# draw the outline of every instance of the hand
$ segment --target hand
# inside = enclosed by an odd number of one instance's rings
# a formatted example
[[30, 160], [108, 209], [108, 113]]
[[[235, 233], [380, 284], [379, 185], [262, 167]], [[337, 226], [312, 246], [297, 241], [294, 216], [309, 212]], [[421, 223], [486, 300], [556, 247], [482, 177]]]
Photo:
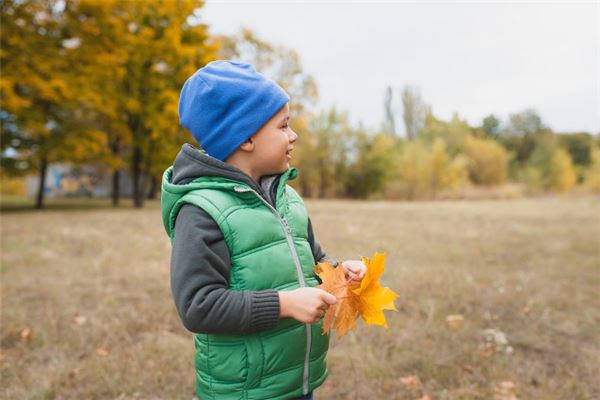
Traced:
[[279, 291], [280, 307], [280, 317], [291, 317], [300, 322], [314, 324], [319, 322], [329, 307], [337, 302], [336, 297], [324, 290], [312, 287], [306, 287], [288, 291]]
[[347, 279], [353, 282], [359, 282], [363, 279], [367, 269], [365, 264], [360, 260], [346, 260], [342, 262], [342, 266], [344, 270]]

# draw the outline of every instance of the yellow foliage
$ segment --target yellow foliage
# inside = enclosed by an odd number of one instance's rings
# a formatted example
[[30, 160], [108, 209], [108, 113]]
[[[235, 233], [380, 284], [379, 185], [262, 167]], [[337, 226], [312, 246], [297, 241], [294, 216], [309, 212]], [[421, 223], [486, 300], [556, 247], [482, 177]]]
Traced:
[[13, 178], [9, 177], [2, 175], [4, 176], [0, 176], [0, 193], [3, 195], [15, 196], [24, 197], [26, 194], [26, 182], [24, 177]]
[[564, 149], [558, 146], [553, 142], [541, 142], [537, 144], [528, 166], [523, 172], [523, 179], [528, 185], [530, 191], [551, 190], [562, 192], [570, 190], [576, 184], [576, 173], [569, 153]]
[[507, 179], [508, 165], [508, 154], [504, 147], [495, 141], [491, 140], [480, 139], [472, 136], [468, 136], [465, 142], [464, 151], [468, 161], [469, 176], [473, 183], [491, 186], [504, 183]]
[[594, 191], [600, 192], [600, 147], [594, 145], [591, 150], [591, 156], [592, 162], [589, 168], [585, 173], [584, 186]]
[[564, 192], [572, 189], [576, 182], [576, 175], [570, 155], [564, 148], [558, 148], [552, 156], [550, 166], [550, 188], [560, 192]]
[[440, 138], [436, 138], [430, 148], [424, 142], [416, 141], [406, 143], [402, 152], [397, 173], [398, 179], [391, 185], [396, 190], [396, 196], [411, 199], [433, 197], [441, 190], [457, 190], [466, 178], [466, 160], [461, 155], [451, 158], [446, 150], [445, 142]]

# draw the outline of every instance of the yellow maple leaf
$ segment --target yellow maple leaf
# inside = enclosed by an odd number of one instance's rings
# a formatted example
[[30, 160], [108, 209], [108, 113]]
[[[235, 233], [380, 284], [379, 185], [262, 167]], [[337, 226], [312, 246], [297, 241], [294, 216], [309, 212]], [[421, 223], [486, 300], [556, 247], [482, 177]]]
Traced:
[[330, 306], [324, 317], [323, 328], [323, 333], [327, 335], [332, 327], [339, 336], [345, 335], [349, 331], [355, 329], [357, 316], [361, 315], [367, 324], [378, 324], [387, 328], [387, 324], [382, 310], [395, 310], [394, 299], [398, 296], [387, 287], [382, 287], [377, 283], [384, 270], [385, 254], [375, 254], [373, 262], [366, 258], [362, 258], [368, 270], [360, 283], [352, 282], [346, 278], [342, 267], [335, 268], [328, 262], [319, 263], [313, 268], [323, 283], [317, 287], [334, 295], [338, 300], [335, 305]]
[[387, 328], [388, 327], [383, 310], [397, 310], [394, 304], [394, 301], [398, 295], [390, 289], [379, 285], [378, 281], [385, 269], [385, 254], [376, 253], [371, 261], [363, 256], [362, 259], [368, 269], [360, 285], [360, 287], [351, 291], [358, 296], [359, 306], [359, 312], [367, 325], [374, 324], [381, 325]]

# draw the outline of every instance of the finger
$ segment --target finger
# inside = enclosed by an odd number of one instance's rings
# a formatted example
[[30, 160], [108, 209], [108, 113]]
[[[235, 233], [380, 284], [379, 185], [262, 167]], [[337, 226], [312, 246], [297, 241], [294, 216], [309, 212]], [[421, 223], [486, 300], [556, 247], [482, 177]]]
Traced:
[[331, 294], [327, 292], [324, 292], [324, 294], [322, 298], [328, 305], [336, 304], [337, 300], [336, 297]]
[[353, 279], [356, 275], [357, 277], [357, 274], [351, 271], [347, 271], [346, 275], [347, 279]]
[[355, 266], [351, 264], [347, 264], [343, 266], [346, 272], [356, 272], [356, 266]]

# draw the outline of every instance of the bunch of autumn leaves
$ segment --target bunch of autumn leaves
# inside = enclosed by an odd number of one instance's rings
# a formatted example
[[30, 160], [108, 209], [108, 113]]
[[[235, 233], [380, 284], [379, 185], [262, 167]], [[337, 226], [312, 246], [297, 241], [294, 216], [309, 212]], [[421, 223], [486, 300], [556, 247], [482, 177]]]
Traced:
[[315, 272], [323, 282], [317, 287], [330, 293], [337, 298], [337, 303], [329, 307], [324, 316], [323, 327], [323, 333], [327, 335], [332, 327], [339, 336], [345, 335], [348, 331], [356, 329], [356, 320], [360, 315], [367, 325], [376, 324], [388, 328], [383, 310], [397, 310], [394, 304], [397, 294], [387, 287], [380, 286], [378, 281], [385, 269], [385, 254], [376, 253], [372, 260], [362, 256], [363, 262], [367, 269], [366, 273], [361, 282], [355, 282], [346, 278], [343, 268], [335, 268], [328, 262], [318, 263], [315, 267]]

